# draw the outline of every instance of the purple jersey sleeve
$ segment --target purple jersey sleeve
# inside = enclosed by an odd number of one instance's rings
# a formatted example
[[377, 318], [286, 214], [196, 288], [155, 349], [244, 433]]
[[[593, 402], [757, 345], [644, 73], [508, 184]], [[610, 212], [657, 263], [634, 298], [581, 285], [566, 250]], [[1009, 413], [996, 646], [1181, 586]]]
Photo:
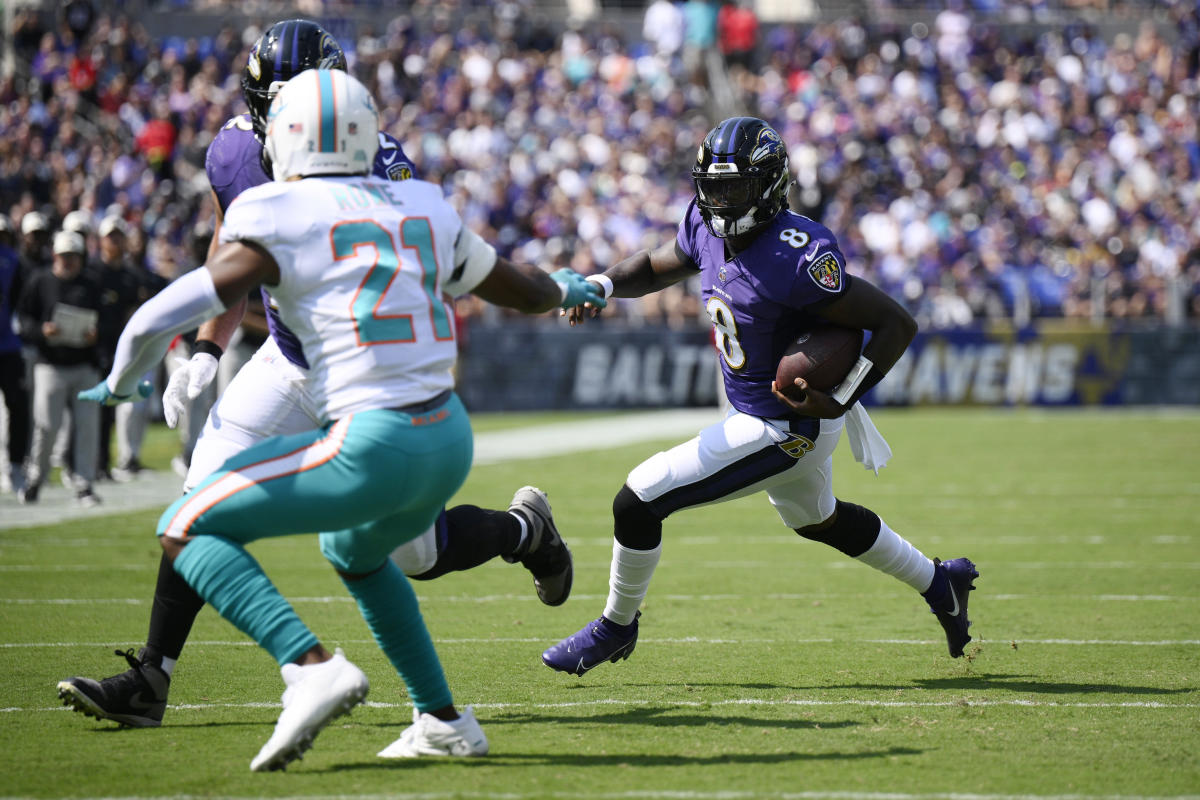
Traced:
[[379, 146], [374, 163], [373, 172], [376, 176], [391, 180], [405, 180], [417, 177], [415, 167], [404, 151], [399, 141], [387, 133], [379, 132]]
[[686, 210], [678, 229], [677, 238], [677, 243], [681, 251], [695, 263], [700, 265], [700, 259], [697, 253], [697, 240], [700, 233], [706, 231], [703, 222], [696, 205], [694, 197]]
[[271, 180], [264, 170], [262, 162], [262, 145], [253, 133], [249, 115], [243, 114], [232, 118], [225, 124], [214, 138], [207, 151], [205, 164], [207, 176], [223, 213], [238, 195], [249, 188], [266, 183]]

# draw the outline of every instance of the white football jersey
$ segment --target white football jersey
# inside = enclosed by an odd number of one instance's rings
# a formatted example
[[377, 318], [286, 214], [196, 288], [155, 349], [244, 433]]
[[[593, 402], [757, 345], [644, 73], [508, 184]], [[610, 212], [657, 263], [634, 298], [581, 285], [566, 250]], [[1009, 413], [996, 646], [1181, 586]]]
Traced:
[[424, 401], [455, 384], [452, 373], [457, 351], [452, 304], [445, 298], [470, 291], [495, 267], [496, 252], [466, 227], [435, 184], [417, 180], [395, 181], [365, 177], [318, 177], [264, 184], [244, 191], [228, 208], [220, 233], [220, 243], [245, 240], [268, 250], [280, 268], [280, 283], [268, 288], [286, 325], [299, 337], [309, 368], [307, 389], [326, 420], [334, 420], [358, 411], [404, 406]]

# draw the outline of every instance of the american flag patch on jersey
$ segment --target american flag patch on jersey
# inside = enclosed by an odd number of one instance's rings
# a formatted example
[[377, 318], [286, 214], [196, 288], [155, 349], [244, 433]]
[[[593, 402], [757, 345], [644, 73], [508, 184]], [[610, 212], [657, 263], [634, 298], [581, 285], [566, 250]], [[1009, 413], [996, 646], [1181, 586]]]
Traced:
[[826, 291], [838, 293], [842, 287], [842, 269], [836, 257], [830, 253], [826, 253], [807, 267], [808, 272], [816, 284]]

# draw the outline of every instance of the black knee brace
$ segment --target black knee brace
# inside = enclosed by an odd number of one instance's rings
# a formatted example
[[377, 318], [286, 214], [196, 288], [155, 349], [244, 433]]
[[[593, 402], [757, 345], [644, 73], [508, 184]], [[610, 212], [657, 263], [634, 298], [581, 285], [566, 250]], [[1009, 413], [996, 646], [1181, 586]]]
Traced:
[[662, 519], [651, 508], [649, 504], [641, 500], [627, 485], [623, 485], [613, 501], [614, 536], [618, 543], [627, 548], [637, 550], [651, 550], [659, 546], [662, 536]]
[[858, 505], [837, 500], [833, 522], [825, 527], [811, 526], [795, 530], [798, 534], [805, 538], [824, 543], [851, 557], [856, 557], [867, 551], [875, 543], [881, 529], [881, 520], [875, 513], [868, 509]]

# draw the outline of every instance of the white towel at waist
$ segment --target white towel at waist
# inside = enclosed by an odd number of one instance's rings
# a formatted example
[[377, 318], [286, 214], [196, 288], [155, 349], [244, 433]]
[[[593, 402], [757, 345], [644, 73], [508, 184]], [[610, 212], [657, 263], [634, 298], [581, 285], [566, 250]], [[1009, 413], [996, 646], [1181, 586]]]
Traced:
[[845, 427], [851, 448], [856, 461], [877, 474], [880, 468], [884, 467], [892, 454], [891, 448], [879, 432], [861, 404], [856, 402], [845, 414]]

